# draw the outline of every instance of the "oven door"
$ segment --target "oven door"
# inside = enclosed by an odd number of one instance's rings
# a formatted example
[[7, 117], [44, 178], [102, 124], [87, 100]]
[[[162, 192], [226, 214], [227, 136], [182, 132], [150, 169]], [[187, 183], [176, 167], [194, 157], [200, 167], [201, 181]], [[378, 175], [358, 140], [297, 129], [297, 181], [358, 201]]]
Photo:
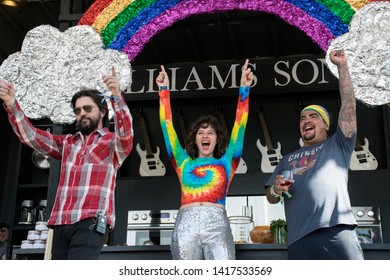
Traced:
[[173, 228], [138, 228], [136, 229], [127, 229], [127, 238], [126, 242], [127, 246], [151, 245], [171, 245], [172, 234]]
[[383, 243], [382, 232], [381, 227], [380, 225], [364, 224], [361, 223], [355, 230], [356, 233], [359, 241], [362, 244], [364, 244]]

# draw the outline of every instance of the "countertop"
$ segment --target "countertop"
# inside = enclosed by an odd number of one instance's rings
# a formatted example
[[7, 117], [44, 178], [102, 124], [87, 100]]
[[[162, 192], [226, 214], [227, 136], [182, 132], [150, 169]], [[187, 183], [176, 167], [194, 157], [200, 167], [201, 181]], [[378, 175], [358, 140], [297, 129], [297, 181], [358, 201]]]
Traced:
[[[106, 260], [171, 260], [170, 245], [156, 245], [154, 246], [103, 246], [102, 253], [100, 259]], [[287, 246], [284, 244], [236, 244], [236, 258], [239, 260], [287, 260]], [[362, 246], [366, 260], [390, 260], [390, 243], [385, 243], [381, 244], [362, 244]], [[21, 249], [14, 246], [13, 253], [13, 259], [43, 259], [44, 249]]]

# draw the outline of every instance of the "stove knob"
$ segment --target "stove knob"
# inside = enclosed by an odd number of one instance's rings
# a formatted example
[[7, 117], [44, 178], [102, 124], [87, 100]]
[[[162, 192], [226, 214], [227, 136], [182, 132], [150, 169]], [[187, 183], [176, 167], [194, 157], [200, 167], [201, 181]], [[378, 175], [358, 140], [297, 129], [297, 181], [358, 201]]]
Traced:
[[133, 220], [138, 220], [139, 217], [138, 214], [134, 214], [132, 217]]
[[367, 212], [367, 216], [370, 217], [374, 217], [374, 211], [370, 210]]
[[141, 217], [142, 220], [146, 220], [148, 216], [145, 214], [144, 213]]
[[362, 217], [364, 214], [365, 213], [361, 210], [358, 210], [356, 213], [356, 214], [358, 217]]
[[173, 217], [176, 221], [177, 217], [177, 213], [174, 213]]

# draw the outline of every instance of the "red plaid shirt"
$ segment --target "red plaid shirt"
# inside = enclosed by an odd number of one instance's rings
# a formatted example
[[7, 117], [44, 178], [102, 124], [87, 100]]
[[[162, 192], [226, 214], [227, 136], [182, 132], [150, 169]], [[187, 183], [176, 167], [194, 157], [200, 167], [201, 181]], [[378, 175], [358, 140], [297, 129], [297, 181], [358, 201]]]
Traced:
[[11, 108], [6, 107], [10, 123], [21, 142], [40, 152], [45, 153], [56, 159], [61, 161], [60, 179], [54, 205], [47, 225], [57, 225], [72, 224], [86, 218], [94, 217], [100, 212], [106, 213], [110, 225], [114, 228], [115, 220], [115, 208], [114, 193], [116, 185], [116, 175], [119, 168], [132, 149], [133, 145], [133, 137], [132, 116], [123, 98], [117, 102], [111, 101], [115, 114], [115, 133], [105, 128], [97, 130], [85, 138], [79, 131], [73, 135], [54, 135], [45, 130], [35, 128], [29, 121], [17, 103]]

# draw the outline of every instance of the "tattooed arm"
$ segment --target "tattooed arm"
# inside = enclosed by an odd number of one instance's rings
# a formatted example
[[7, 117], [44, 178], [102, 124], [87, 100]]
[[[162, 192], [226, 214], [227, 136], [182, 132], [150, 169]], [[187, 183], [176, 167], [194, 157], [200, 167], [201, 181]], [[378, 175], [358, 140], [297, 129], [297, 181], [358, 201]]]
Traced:
[[338, 124], [341, 130], [346, 137], [350, 138], [356, 133], [357, 129], [356, 106], [356, 101], [353, 87], [352, 82], [349, 71], [347, 57], [343, 50], [336, 51], [332, 51], [330, 54], [330, 61], [338, 67], [339, 79], [339, 87], [341, 103], [338, 120]]

